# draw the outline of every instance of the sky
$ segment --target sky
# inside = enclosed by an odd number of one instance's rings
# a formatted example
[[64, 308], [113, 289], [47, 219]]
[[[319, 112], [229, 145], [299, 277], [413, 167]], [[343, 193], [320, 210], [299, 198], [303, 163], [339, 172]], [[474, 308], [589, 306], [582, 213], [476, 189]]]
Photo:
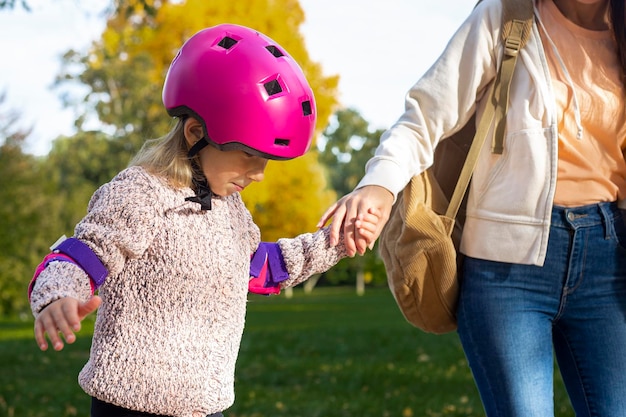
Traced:
[[[321, 64], [325, 75], [339, 74], [339, 101], [342, 106], [356, 109], [374, 129], [389, 127], [401, 114], [404, 104], [404, 95], [441, 53], [449, 39], [474, 6], [476, 0], [394, 0], [374, 1], [352, 0], [299, 0], [306, 17], [301, 29], [311, 59]], [[29, 13], [18, 6], [13, 10], [0, 10], [0, 93], [7, 95], [0, 111], [13, 110], [20, 114], [19, 127], [32, 128], [25, 151], [38, 155], [45, 155], [49, 150], [53, 139], [60, 135], [72, 135], [75, 116], [72, 110], [63, 107], [58, 91], [51, 87], [60, 69], [60, 56], [70, 49], [85, 51], [94, 39], [99, 37], [105, 25], [104, 10], [111, 0], [26, 0], [32, 9]]]

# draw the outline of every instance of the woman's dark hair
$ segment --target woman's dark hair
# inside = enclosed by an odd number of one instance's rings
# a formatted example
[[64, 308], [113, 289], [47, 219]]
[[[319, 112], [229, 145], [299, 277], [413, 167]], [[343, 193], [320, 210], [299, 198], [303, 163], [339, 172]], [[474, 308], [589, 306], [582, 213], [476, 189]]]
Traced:
[[614, 35], [617, 45], [619, 61], [621, 65], [622, 81], [626, 86], [626, 19], [625, 0], [610, 0], [610, 17]]

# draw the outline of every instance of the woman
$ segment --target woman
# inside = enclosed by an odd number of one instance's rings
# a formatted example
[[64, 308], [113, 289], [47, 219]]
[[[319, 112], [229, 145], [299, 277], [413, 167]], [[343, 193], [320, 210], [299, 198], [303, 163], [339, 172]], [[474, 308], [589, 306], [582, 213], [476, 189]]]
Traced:
[[[626, 71], [626, 40], [624, 2], [620, 0], [534, 0], [535, 18], [528, 43], [521, 51], [512, 82], [503, 154], [493, 154], [488, 140], [482, 150], [471, 184], [461, 249], [465, 256], [458, 313], [458, 332], [488, 416], [553, 416], [553, 350], [577, 416], [626, 416], [626, 321], [626, 229], [618, 205], [626, 196], [626, 166], [623, 153], [626, 136], [624, 82]], [[365, 176], [354, 191], [329, 208], [320, 223], [333, 217], [331, 242], [337, 242], [340, 229], [344, 232], [349, 253], [363, 252], [368, 244], [353, 227], [358, 214], [377, 207], [385, 220], [395, 198], [413, 176], [431, 166], [435, 147], [465, 124], [475, 110], [479, 116], [485, 104], [484, 94], [494, 79], [502, 48], [499, 42], [502, 0], [482, 0], [454, 35], [441, 57], [407, 94], [405, 114], [384, 135], [374, 157], [367, 163]]]

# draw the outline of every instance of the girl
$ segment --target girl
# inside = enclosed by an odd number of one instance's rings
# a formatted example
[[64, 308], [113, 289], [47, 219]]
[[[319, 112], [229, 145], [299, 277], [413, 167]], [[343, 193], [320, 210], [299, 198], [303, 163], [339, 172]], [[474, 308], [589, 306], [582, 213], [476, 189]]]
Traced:
[[[458, 332], [488, 416], [553, 416], [553, 351], [577, 416], [626, 416], [626, 281], [626, 229], [619, 207], [626, 197], [626, 105], [624, 83], [626, 76], [626, 18], [623, 0], [534, 0], [534, 22], [527, 45], [520, 51], [510, 91], [503, 154], [492, 153], [490, 140], [484, 145], [472, 180], [461, 247], [465, 255], [458, 312]], [[407, 94], [405, 114], [386, 132], [357, 189], [329, 209], [322, 220], [334, 214], [332, 242], [343, 228], [350, 253], [367, 245], [348, 220], [376, 206], [386, 220], [393, 201], [413, 175], [428, 169], [436, 145], [463, 126], [475, 110], [482, 111], [503, 50], [500, 39], [502, 0], [482, 0], [455, 34], [441, 57]]]
[[[78, 376], [80, 385], [92, 398], [91, 417], [164, 415], [182, 417], [217, 416], [234, 402], [234, 368], [244, 325], [248, 289], [260, 293], [275, 293], [284, 287], [296, 285], [311, 275], [325, 271], [347, 254], [343, 247], [330, 247], [328, 229], [271, 244], [260, 242], [260, 232], [238, 194], [253, 181], [261, 181], [268, 159], [288, 159], [304, 155], [311, 142], [316, 118], [313, 94], [299, 66], [281, 47], [267, 37], [248, 28], [225, 24], [200, 31], [184, 44], [170, 66], [163, 89], [163, 102], [169, 114], [179, 119], [174, 129], [161, 139], [148, 143], [127, 169], [96, 191], [89, 203], [87, 216], [76, 226], [74, 237], [57, 243], [39, 267], [30, 286], [30, 300], [35, 319], [35, 338], [42, 350], [47, 349], [46, 333], [56, 351], [64, 348], [59, 333], [71, 344], [83, 318], [99, 307], [89, 360]], [[371, 237], [378, 217], [372, 212], [357, 221], [363, 233]]]

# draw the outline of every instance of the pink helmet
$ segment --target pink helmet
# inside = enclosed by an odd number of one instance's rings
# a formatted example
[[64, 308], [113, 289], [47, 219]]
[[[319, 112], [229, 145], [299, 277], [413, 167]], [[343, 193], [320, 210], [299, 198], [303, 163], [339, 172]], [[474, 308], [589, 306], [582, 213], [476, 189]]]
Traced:
[[197, 153], [208, 141], [221, 150], [241, 149], [252, 154], [271, 159], [290, 159], [303, 155], [308, 149], [312, 140], [316, 119], [316, 109], [313, 93], [301, 69], [294, 59], [270, 38], [249, 28], [231, 24], [224, 24], [201, 30], [186, 41], [171, 64], [165, 80], [162, 97], [164, 105], [171, 116], [195, 116], [203, 123], [207, 137], [190, 150], [190, 155]]

